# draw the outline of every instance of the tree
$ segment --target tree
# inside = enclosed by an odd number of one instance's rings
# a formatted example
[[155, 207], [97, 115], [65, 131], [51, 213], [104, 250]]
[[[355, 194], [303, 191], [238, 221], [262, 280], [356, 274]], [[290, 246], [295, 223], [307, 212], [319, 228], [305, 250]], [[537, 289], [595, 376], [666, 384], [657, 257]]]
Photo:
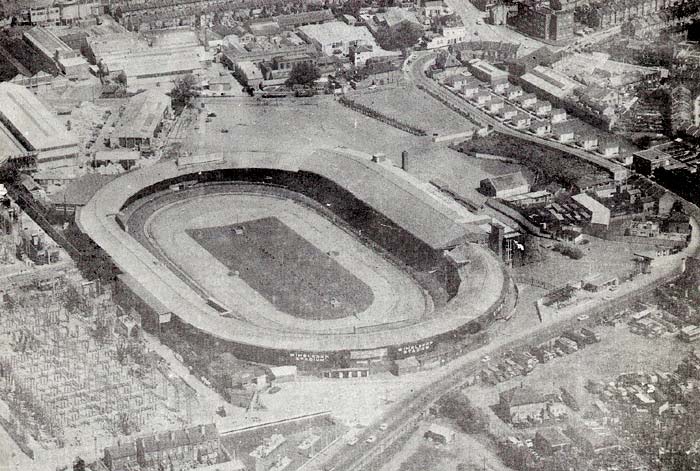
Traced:
[[294, 66], [291, 71], [289, 77], [286, 82], [287, 87], [291, 87], [295, 85], [303, 85], [305, 86], [310, 85], [321, 76], [319, 69], [315, 65], [308, 63], [299, 63]]
[[386, 27], [378, 30], [376, 35], [378, 43], [383, 49], [390, 50], [403, 50], [414, 46], [420, 39], [423, 35], [423, 30], [421, 26], [415, 23], [408, 21], [403, 21], [390, 28]]
[[440, 414], [455, 421], [460, 428], [467, 433], [479, 433], [488, 429], [488, 418], [484, 412], [478, 408], [473, 407], [469, 399], [462, 393], [456, 392], [448, 394], [441, 399], [438, 405]]
[[117, 75], [116, 79], [117, 83], [122, 84], [120, 85], [126, 86], [127, 84], [127, 77], [124, 71], [122, 71]]
[[175, 85], [170, 95], [172, 99], [174, 108], [180, 110], [188, 104], [193, 96], [195, 96], [194, 88], [198, 80], [191, 74], [188, 74], [180, 77], [175, 80]]

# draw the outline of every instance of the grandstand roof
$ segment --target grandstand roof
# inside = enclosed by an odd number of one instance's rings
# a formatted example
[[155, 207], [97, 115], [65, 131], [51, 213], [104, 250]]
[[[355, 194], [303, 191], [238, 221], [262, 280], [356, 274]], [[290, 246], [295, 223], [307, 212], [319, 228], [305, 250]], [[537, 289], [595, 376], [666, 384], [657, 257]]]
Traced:
[[[456, 245], [463, 240], [466, 234], [465, 228], [457, 223], [459, 215], [442, 202], [433, 197], [419, 186], [419, 182], [401, 170], [372, 162], [370, 155], [343, 149], [317, 151], [321, 165], [317, 167], [313, 165], [309, 170], [332, 180], [351, 192], [358, 198], [427, 244], [434, 249], [443, 249]], [[411, 206], [411, 211], [406, 211], [407, 205]]]
[[3, 81], [0, 85], [0, 115], [9, 123], [16, 138], [31, 150], [45, 150], [76, 146], [77, 142], [75, 138], [65, 130], [64, 126], [53, 115], [27, 88]]
[[22, 145], [0, 121], [0, 163], [4, 162], [6, 158], [23, 155], [27, 153], [26, 149]]

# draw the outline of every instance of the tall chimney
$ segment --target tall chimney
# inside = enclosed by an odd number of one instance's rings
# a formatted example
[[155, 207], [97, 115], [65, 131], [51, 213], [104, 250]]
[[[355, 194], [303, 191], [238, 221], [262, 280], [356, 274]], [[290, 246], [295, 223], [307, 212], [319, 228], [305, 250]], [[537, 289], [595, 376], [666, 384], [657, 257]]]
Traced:
[[407, 171], [408, 157], [408, 153], [405, 149], [401, 154], [401, 169], [405, 171]]

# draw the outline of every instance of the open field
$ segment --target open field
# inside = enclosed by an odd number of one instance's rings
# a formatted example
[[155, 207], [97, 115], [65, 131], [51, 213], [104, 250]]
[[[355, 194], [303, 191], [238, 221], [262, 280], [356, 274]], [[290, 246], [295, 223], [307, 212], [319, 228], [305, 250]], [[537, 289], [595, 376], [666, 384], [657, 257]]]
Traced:
[[[143, 227], [147, 238], [143, 240], [164, 259], [173, 263], [190, 282], [253, 324], [289, 331], [351, 331], [355, 327], [380, 324], [420, 318], [426, 309], [421, 289], [411, 277], [320, 215], [297, 203], [263, 195], [222, 192], [217, 192], [190, 198], [172, 195], [144, 207], [135, 214], [138, 222], [129, 225], [133, 228]], [[205, 242], [201, 236], [192, 239], [192, 234], [228, 223], [238, 225], [274, 218], [296, 235], [293, 240], [290, 233], [267, 234], [264, 227], [253, 228], [268, 252], [289, 261], [305, 259], [311, 252], [308, 246], [317, 251], [315, 260], [322, 264], [333, 262], [331, 266], [311, 273], [308, 259], [296, 270], [312, 279], [333, 284], [333, 291], [316, 280], [311, 283], [317, 290], [312, 305], [306, 290], [290, 295], [293, 289], [299, 290], [300, 281], [282, 273], [267, 280], [262, 279], [277, 269], [273, 260], [261, 261], [259, 256], [237, 251], [252, 250], [252, 246], [237, 245], [235, 250], [229, 250], [224, 240]], [[345, 309], [329, 306], [337, 315], [326, 315], [330, 309], [323, 296], [347, 299]], [[347, 275], [339, 282], [330, 280], [331, 274], [339, 274], [341, 268]], [[294, 253], [293, 245], [306, 246], [305, 253]], [[240, 276], [231, 276], [231, 271], [238, 271]], [[345, 282], [350, 279], [356, 279], [352, 285]], [[219, 258], [226, 251], [226, 259]]]
[[[185, 230], [188, 234], [231, 270], [237, 272], [244, 281], [282, 311], [306, 319], [336, 319], [363, 311], [369, 307], [373, 298], [372, 291], [336, 261], [327, 253], [323, 253], [317, 248], [276, 218], [268, 217], [234, 225]], [[237, 235], [236, 229], [243, 232]]]
[[350, 93], [348, 97], [356, 102], [369, 107], [381, 113], [416, 127], [424, 129], [432, 136], [432, 133], [449, 134], [475, 129], [475, 125], [460, 115], [438, 104], [435, 100], [410, 84], [405, 86], [378, 89], [373, 91], [366, 91]]

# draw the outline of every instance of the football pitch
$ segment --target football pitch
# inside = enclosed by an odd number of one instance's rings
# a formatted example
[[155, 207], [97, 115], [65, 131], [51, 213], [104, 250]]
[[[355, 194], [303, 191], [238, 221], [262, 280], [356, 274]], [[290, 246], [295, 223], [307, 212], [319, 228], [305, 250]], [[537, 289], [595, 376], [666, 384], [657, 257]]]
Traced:
[[337, 262], [333, 253], [324, 253], [274, 216], [230, 225], [186, 230], [187, 234], [230, 270], [228, 276], [238, 276], [279, 310], [300, 318], [314, 320], [337, 319], [362, 312], [373, 303], [373, 294], [371, 289]]

